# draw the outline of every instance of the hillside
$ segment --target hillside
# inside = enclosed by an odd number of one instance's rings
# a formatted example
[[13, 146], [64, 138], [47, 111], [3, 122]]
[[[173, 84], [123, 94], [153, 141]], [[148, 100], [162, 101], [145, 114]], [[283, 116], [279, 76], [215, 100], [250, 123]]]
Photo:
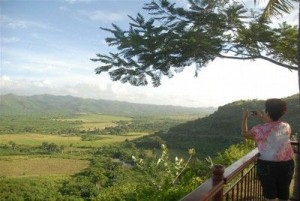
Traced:
[[[243, 140], [240, 129], [242, 113], [243, 108], [247, 108], [250, 110], [264, 110], [264, 100], [252, 100], [246, 101], [240, 100], [220, 107], [212, 114], [206, 117], [185, 123], [172, 128], [166, 133], [160, 133], [159, 137], [167, 143], [168, 147], [182, 151], [187, 150], [190, 148], [195, 148], [199, 155], [213, 155], [212, 153], [220, 152], [230, 145], [237, 143]], [[296, 95], [285, 98], [288, 105], [288, 111], [282, 119], [290, 123], [294, 134], [297, 131], [300, 124], [300, 111], [298, 99], [298, 95]], [[249, 127], [259, 122], [250, 118]]]
[[118, 101], [102, 100], [86, 99], [69, 96], [38, 95], [30, 96], [19, 96], [11, 94], [6, 95], [0, 95], [0, 114], [41, 114], [45, 113], [50, 114], [67, 114], [90, 113], [98, 113], [111, 115], [134, 116], [149, 116], [172, 115], [195, 115], [204, 116], [212, 113], [216, 108], [194, 108], [175, 106], [168, 106], [144, 104], [138, 104]]
[[[215, 155], [213, 153], [221, 152], [230, 145], [240, 142], [244, 139], [240, 136], [240, 128], [242, 112], [242, 108], [247, 108], [250, 110], [263, 110], [264, 106], [264, 100], [244, 100], [236, 101], [220, 107], [215, 112], [213, 108], [193, 108], [170, 106], [164, 106], [140, 104], [136, 104], [124, 102], [101, 100], [85, 99], [68, 96], [36, 95], [38, 96], [18, 96], [10, 94], [0, 96], [0, 114], [28, 114], [67, 114], [90, 113], [138, 117], [143, 116], [148, 117], [152, 116], [159, 117], [166, 115], [193, 115], [204, 116], [201, 118], [187, 122], [171, 128], [167, 132], [161, 131], [149, 137], [145, 137], [136, 141], [137, 146], [152, 148], [160, 143], [166, 143], [168, 147], [181, 153], [185, 153], [189, 148], [195, 148], [199, 156]], [[300, 117], [300, 111], [298, 103], [298, 96], [296, 95], [285, 98], [288, 104], [288, 111], [283, 120], [290, 123], [294, 132], [298, 129]], [[250, 119], [249, 126], [256, 124], [254, 119]]]

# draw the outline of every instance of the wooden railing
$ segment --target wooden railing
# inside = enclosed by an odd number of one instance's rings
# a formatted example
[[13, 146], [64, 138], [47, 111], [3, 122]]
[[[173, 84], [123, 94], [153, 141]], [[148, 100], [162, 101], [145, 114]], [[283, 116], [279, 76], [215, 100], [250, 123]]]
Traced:
[[[217, 165], [213, 166], [212, 171], [212, 177], [206, 181], [196, 189], [192, 192], [183, 198], [182, 201], [206, 201], [210, 200], [215, 201], [224, 201], [222, 200], [231, 201], [239, 200], [250, 201], [262, 201], [263, 199], [262, 190], [258, 179], [256, 173], [256, 162], [259, 154], [257, 148], [249, 153], [245, 156], [234, 163], [225, 169], [222, 165]], [[294, 183], [295, 184], [293, 197], [296, 198], [293, 200], [299, 200], [299, 185], [300, 181], [299, 177], [300, 169], [299, 165], [300, 159], [300, 143], [293, 140], [292, 144], [294, 148], [296, 155], [296, 166], [295, 171], [297, 174]]]

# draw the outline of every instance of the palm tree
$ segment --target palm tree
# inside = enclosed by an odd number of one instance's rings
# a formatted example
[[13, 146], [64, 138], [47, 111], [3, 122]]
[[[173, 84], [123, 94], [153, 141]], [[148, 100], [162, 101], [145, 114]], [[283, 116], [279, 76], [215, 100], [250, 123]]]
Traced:
[[[262, 18], [267, 19], [273, 16], [282, 16], [283, 13], [289, 13], [290, 11], [293, 7], [292, 1], [297, 1], [295, 0], [269, 0], [263, 12], [262, 17]], [[259, 2], [256, 0], [254, 0], [254, 4], [258, 4]]]
[[[262, 19], [268, 19], [273, 16], [281, 16], [285, 13], [290, 13], [290, 10], [294, 8], [294, 6], [292, 2], [298, 2], [299, 12], [300, 13], [300, 5], [299, 0], [269, 0], [261, 16]], [[298, 28], [298, 60], [298, 73], [299, 101], [299, 105], [300, 103], [300, 33]], [[259, 1], [264, 1], [262, 0], [254, 0], [254, 3], [255, 5], [259, 3]], [[300, 14], [298, 16], [298, 27], [299, 27], [300, 27]]]

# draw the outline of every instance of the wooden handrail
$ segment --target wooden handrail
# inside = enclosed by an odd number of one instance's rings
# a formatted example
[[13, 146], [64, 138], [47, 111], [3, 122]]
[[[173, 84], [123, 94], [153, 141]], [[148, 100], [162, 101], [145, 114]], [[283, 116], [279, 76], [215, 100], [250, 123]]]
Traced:
[[209, 200], [223, 188], [224, 182], [219, 182], [218, 184], [214, 186], [212, 178], [210, 178], [203, 183], [197, 188], [181, 200], [184, 201], [205, 201]]
[[[220, 199], [216, 198], [218, 193], [223, 192], [224, 186], [226, 184], [230, 182], [239, 176], [241, 173], [244, 174], [243, 171], [252, 164], [254, 164], [259, 155], [258, 149], [256, 148], [243, 157], [225, 169], [223, 177], [223, 179], [218, 181], [219, 182], [214, 182], [214, 176], [203, 183], [197, 188], [193, 191], [180, 200], [183, 201], [199, 201], [218, 200], [222, 200], [222, 198]], [[297, 160], [296, 171], [298, 174], [300, 171], [299, 167], [300, 157], [300, 141], [292, 141], [291, 144], [296, 147], [295, 153], [297, 153], [296, 162]], [[296, 179], [296, 183], [300, 182], [299, 177], [297, 178]], [[220, 167], [220, 165], [217, 165], [212, 168]], [[298, 199], [299, 197], [299, 188], [298, 190]]]
[[224, 176], [224, 180], [215, 185], [213, 185], [213, 179], [211, 178], [207, 180], [192, 192], [183, 198], [182, 201], [204, 201], [212, 199], [223, 187], [225, 183], [234, 178], [234, 176], [238, 174], [246, 167], [256, 159], [258, 155], [258, 151], [257, 148], [256, 148], [240, 159], [227, 168], [225, 169]]
[[254, 162], [258, 157], [259, 153], [257, 148], [254, 149], [246, 155], [231, 165], [229, 167], [225, 169], [224, 176], [225, 183], [229, 182], [240, 173], [250, 164]]

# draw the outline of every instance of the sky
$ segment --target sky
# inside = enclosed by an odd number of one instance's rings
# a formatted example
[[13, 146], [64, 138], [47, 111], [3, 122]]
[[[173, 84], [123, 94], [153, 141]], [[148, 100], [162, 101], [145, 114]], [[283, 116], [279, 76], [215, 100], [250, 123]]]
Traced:
[[[127, 15], [136, 16], [137, 12], [142, 12], [143, 3], [150, 1], [134, 0], [0, 0], [0, 94], [34, 95], [39, 94], [66, 95], [86, 98], [125, 101], [127, 102], [163, 105], [171, 105], [193, 107], [218, 107], [237, 100], [244, 100], [278, 98], [286, 97], [298, 93], [297, 73], [262, 60], [252, 61], [244, 61], [217, 59], [209, 64], [199, 72], [198, 77], [194, 77], [194, 66], [188, 67], [181, 73], [176, 74], [173, 78], [162, 78], [162, 86], [156, 87], [148, 86], [138, 87], [111, 81], [107, 74], [96, 75], [94, 71], [100, 64], [89, 60], [96, 57], [96, 53], [106, 53], [113, 50], [105, 42], [105, 38], [111, 36], [108, 32], [103, 31], [99, 27], [110, 28], [112, 23], [124, 28], [128, 27], [129, 19]], [[283, 18], [291, 24], [297, 24], [297, 12], [295, 11], [290, 15]], [[185, 5], [185, 0], [175, 0], [180, 5]], [[254, 6], [252, 0], [250, 6]]]

